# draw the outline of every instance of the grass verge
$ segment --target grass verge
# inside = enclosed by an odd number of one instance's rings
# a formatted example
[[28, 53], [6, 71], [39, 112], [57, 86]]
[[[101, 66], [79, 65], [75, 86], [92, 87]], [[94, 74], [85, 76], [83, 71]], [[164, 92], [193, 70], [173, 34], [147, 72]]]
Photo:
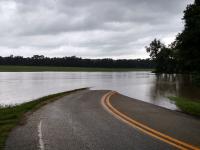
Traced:
[[107, 72], [122, 71], [120, 72], [127, 71], [153, 71], [153, 69], [149, 69], [135, 68], [94, 68], [78, 67], [56, 67], [40, 66], [4, 66], [0, 65], [0, 72], [34, 72], [51, 71], [55, 71], [72, 72]]
[[70, 91], [54, 94], [43, 97], [29, 102], [24, 103], [20, 105], [5, 107], [1, 107], [0, 110], [0, 150], [1, 150], [4, 148], [6, 140], [10, 131], [17, 125], [24, 122], [25, 118], [25, 116], [41, 107], [46, 104], [50, 102], [52, 102], [60, 98], [73, 92], [74, 92], [87, 89], [88, 88], [80, 88], [82, 89], [77, 89]]
[[189, 99], [178, 97], [169, 97], [169, 99], [175, 101], [175, 104], [184, 112], [188, 114], [194, 115], [199, 117], [200, 115], [200, 102], [197, 102]]

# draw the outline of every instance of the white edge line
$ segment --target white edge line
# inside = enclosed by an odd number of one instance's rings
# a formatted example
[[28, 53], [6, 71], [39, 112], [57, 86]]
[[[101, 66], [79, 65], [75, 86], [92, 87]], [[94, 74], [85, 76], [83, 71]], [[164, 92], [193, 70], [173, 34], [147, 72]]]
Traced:
[[39, 149], [41, 150], [45, 150], [44, 145], [44, 143], [42, 137], [42, 121], [40, 121], [38, 125], [38, 130], [39, 144]]

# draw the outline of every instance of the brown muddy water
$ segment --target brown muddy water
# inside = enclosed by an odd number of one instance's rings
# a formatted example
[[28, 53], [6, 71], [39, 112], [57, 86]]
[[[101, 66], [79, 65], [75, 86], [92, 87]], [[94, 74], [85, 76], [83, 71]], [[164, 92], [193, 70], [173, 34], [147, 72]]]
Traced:
[[174, 110], [177, 108], [174, 103], [168, 99], [168, 96], [178, 96], [200, 100], [200, 88], [195, 87], [192, 83], [190, 76], [176, 75], [166, 75], [168, 74], [157, 75], [147, 71], [141, 72], [135, 72], [0, 72], [0, 105], [11, 105], [18, 104], [32, 100], [40, 97], [59, 92], [85, 87], [93, 87], [90, 89], [105, 89], [114, 90], [124, 95], [144, 101], [167, 108]]

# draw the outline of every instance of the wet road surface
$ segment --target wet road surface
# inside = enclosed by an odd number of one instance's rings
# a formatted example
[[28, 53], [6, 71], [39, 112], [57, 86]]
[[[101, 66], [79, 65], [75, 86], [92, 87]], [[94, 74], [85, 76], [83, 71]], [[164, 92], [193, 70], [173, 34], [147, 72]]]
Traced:
[[166, 150], [172, 150], [176, 148], [164, 142], [150, 136], [122, 122], [114, 117], [103, 108], [101, 104], [101, 97], [109, 91], [99, 91], [101, 90], [96, 91], [87, 90], [74, 93], [64, 97], [52, 103], [50, 103], [35, 112], [29, 116], [25, 125], [19, 126], [12, 131], [6, 143], [6, 150], [80, 150], [78, 149], [85, 150], [153, 150], [157, 149]]
[[106, 105], [111, 108], [113, 116], [117, 117], [122, 121], [130, 125], [135, 128], [137, 128], [146, 133], [158, 139], [168, 143], [180, 149], [191, 149], [200, 150], [200, 121], [199, 117], [196, 117], [179, 112], [170, 110], [137, 100], [120, 94], [116, 92], [109, 92], [108, 94], [110, 98], [104, 100]]

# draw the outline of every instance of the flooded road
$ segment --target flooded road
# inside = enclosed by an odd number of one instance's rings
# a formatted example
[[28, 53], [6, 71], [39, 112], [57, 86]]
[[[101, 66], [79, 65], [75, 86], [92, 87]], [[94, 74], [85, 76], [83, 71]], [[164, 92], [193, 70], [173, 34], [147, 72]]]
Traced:
[[179, 96], [196, 99], [200, 99], [200, 89], [192, 85], [191, 81], [189, 76], [173, 75], [168, 75], [164, 74], [158, 76], [153, 73], [146, 71], [142, 72], [22, 72], [4, 72], [0, 73], [0, 105], [10, 105], [19, 104], [25, 102], [47, 95], [64, 91], [85, 87], [90, 87], [93, 89], [103, 89], [114, 90], [119, 92], [130, 97], [145, 101], [157, 105], [171, 109], [177, 109], [174, 103], [170, 101], [167, 97], [170, 96]]

